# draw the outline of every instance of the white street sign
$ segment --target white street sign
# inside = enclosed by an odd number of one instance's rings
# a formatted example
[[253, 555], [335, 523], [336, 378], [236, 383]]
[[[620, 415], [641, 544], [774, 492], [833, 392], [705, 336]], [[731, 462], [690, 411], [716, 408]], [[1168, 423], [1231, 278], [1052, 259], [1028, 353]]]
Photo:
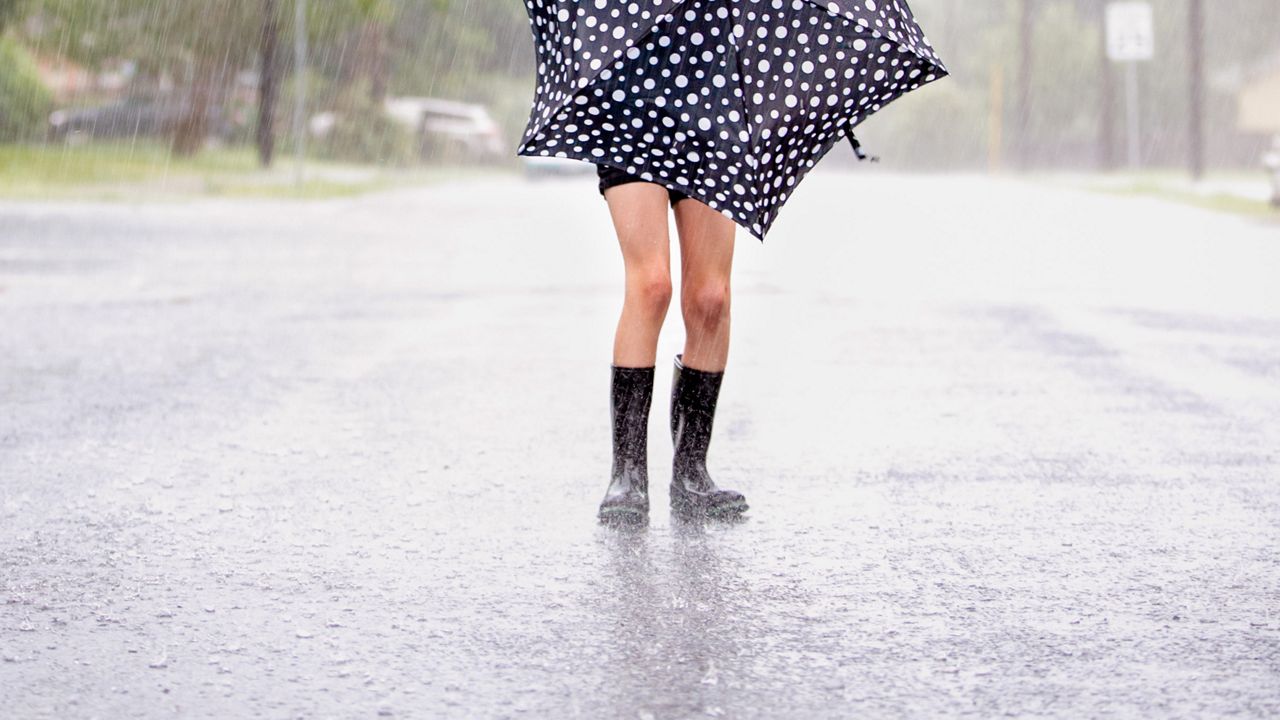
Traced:
[[1106, 19], [1108, 56], [1114, 61], [1120, 62], [1147, 61], [1154, 57], [1154, 35], [1152, 6], [1148, 2], [1126, 1], [1110, 3], [1107, 7]]

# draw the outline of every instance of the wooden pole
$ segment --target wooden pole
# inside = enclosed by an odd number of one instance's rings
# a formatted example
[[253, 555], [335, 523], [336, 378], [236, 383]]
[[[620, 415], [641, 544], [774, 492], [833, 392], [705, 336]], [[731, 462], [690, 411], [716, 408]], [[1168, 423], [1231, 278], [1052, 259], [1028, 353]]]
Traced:
[[1188, 16], [1189, 60], [1189, 168], [1193, 179], [1198, 180], [1203, 177], [1205, 170], [1205, 160], [1203, 118], [1204, 17], [1202, 0], [1190, 0]]
[[1015, 130], [1016, 155], [1018, 164], [1024, 170], [1029, 169], [1032, 163], [1031, 118], [1030, 100], [1033, 63], [1034, 0], [1019, 0], [1020, 12], [1018, 38], [1018, 63], [1019, 69], [1015, 100], [1016, 105]]
[[990, 74], [990, 89], [988, 127], [988, 168], [991, 173], [999, 172], [1002, 168], [1003, 160], [1003, 128], [1005, 107], [1004, 96], [1004, 70], [1003, 65], [997, 64], [992, 66]]
[[1097, 12], [1100, 36], [1099, 43], [1100, 50], [1099, 63], [1100, 70], [1098, 146], [1099, 167], [1107, 172], [1116, 168], [1115, 126], [1115, 90], [1114, 67], [1109, 55], [1107, 45], [1106, 8], [1108, 0], [1097, 0]]
[[306, 113], [307, 57], [308, 53], [306, 20], [307, 16], [307, 7], [306, 0], [295, 0], [294, 28], [295, 42], [295, 79], [296, 85], [294, 115], [293, 121], [295, 136], [295, 184], [301, 188], [305, 179], [306, 135], [308, 131]]

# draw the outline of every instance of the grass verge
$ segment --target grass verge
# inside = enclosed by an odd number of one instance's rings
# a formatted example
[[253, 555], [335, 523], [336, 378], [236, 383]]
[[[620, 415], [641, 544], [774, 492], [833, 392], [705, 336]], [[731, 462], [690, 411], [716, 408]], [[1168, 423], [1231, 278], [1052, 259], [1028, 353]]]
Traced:
[[260, 168], [253, 148], [235, 147], [207, 149], [191, 157], [175, 157], [165, 143], [148, 141], [74, 145], [0, 145], [0, 198], [29, 200], [52, 199], [85, 200], [157, 200], [202, 197], [235, 197], [315, 199], [356, 195], [394, 187], [420, 185], [471, 176], [503, 172], [501, 167], [471, 166], [438, 166], [402, 169], [365, 165], [349, 165], [308, 159], [302, 183], [298, 183], [292, 157], [279, 157], [273, 168]]
[[1280, 222], [1280, 211], [1265, 198], [1267, 179], [1260, 173], [1256, 175], [1228, 174], [1211, 176], [1196, 184], [1181, 175], [1154, 173], [1138, 173], [1133, 175], [1101, 176], [1086, 180], [1084, 185], [1087, 189], [1108, 194], [1158, 198], [1215, 211], [1236, 214], [1258, 219]]

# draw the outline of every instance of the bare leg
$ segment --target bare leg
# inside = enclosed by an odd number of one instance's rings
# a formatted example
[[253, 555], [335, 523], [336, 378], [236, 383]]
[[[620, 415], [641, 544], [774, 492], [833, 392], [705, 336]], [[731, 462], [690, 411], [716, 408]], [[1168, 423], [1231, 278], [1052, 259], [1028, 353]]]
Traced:
[[685, 367], [711, 372], [721, 372], [726, 368], [730, 335], [730, 279], [735, 238], [735, 226], [732, 220], [697, 200], [682, 200], [675, 205], [675, 214], [680, 243], [682, 288], [681, 304], [686, 333], [686, 340], [682, 362]]
[[718, 487], [709, 474], [706, 464], [717, 402], [728, 354], [730, 317], [730, 278], [736, 227], [728, 218], [698, 201], [690, 199], [678, 202], [675, 209], [682, 259], [682, 310], [686, 332], [685, 351], [676, 363], [673, 379], [671, 407], [671, 431], [674, 449], [670, 495], [672, 509], [681, 515], [727, 517], [740, 515], [748, 506], [742, 493]]
[[663, 187], [650, 183], [635, 182], [615, 186], [606, 190], [606, 195], [624, 259], [626, 283], [625, 300], [615, 337], [613, 360], [615, 366], [633, 368], [655, 367], [658, 337], [670, 303], [672, 292], [668, 222], [668, 193]]
[[615, 338], [611, 388], [611, 412], [613, 431], [613, 459], [610, 484], [598, 512], [599, 519], [606, 523], [644, 523], [648, 516], [647, 430], [655, 371], [656, 343], [671, 300], [670, 255], [666, 190], [656, 184], [636, 182], [611, 187], [606, 194], [624, 259], [626, 282], [625, 299]]

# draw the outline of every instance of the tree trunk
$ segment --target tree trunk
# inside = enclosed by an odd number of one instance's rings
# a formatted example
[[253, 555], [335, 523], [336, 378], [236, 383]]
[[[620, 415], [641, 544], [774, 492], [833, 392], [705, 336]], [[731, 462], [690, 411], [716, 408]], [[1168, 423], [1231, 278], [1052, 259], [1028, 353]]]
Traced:
[[260, 162], [263, 167], [270, 167], [274, 159], [275, 141], [274, 123], [279, 87], [279, 64], [277, 60], [280, 23], [278, 0], [264, 0], [264, 14], [260, 51], [259, 109], [256, 136], [256, 141]]
[[368, 75], [370, 83], [370, 99], [374, 105], [381, 105], [385, 100], [388, 90], [388, 64], [386, 56], [386, 43], [387, 27], [385, 23], [375, 20], [369, 20], [365, 23], [362, 41], [363, 61], [364, 68]]
[[219, 77], [218, 66], [207, 58], [197, 59], [195, 72], [184, 115], [176, 125], [172, 149], [177, 156], [192, 156], [202, 148], [209, 134], [209, 117], [217, 90]]

